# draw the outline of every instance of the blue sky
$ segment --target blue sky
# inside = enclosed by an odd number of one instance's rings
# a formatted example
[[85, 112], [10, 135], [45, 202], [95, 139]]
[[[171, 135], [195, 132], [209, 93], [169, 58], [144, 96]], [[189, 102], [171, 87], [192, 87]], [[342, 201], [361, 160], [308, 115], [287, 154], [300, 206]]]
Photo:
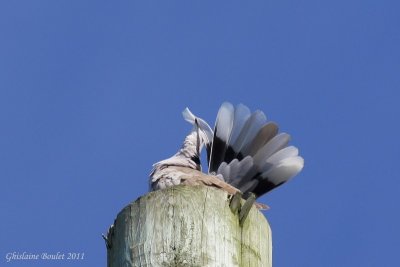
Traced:
[[152, 164], [175, 153], [190, 127], [181, 117], [181, 112], [187, 105], [196, 114], [213, 123], [220, 104], [226, 100], [262, 110], [292, 136], [292, 144], [297, 145], [306, 162], [303, 172], [285, 185], [261, 198], [272, 209], [265, 213], [272, 227], [274, 266], [395, 266], [400, 245], [399, 178], [397, 171], [400, 128], [399, 124], [400, 52], [400, 21], [398, 1], [217, 1], [1, 1], [0, 6], [0, 127], [1, 230], [0, 254], [2, 266], [39, 266], [33, 262], [4, 263], [7, 252], [85, 252], [85, 260], [80, 262], [39, 262], [40, 266], [106, 266], [106, 250], [101, 236], [124, 206], [147, 192], [147, 178]]

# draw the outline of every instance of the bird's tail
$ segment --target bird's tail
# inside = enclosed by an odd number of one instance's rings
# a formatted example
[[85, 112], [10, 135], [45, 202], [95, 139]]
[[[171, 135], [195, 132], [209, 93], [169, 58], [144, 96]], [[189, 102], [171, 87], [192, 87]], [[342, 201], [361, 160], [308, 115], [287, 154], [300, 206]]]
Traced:
[[[285, 133], [278, 133], [278, 124], [267, 120], [263, 112], [258, 110], [252, 113], [245, 105], [240, 104], [235, 107], [230, 103], [224, 102], [220, 108], [217, 117], [213, 134], [212, 140], [207, 147], [209, 166], [209, 172], [215, 174], [223, 176], [225, 181], [245, 193], [253, 192], [258, 197], [286, 182], [302, 170], [304, 163], [303, 157], [298, 155], [298, 149], [293, 146], [288, 146], [290, 138], [289, 134]], [[187, 120], [193, 116], [189, 110], [185, 118]], [[207, 136], [210, 134], [211, 129], [209, 129]], [[209, 127], [208, 124], [202, 120]]]

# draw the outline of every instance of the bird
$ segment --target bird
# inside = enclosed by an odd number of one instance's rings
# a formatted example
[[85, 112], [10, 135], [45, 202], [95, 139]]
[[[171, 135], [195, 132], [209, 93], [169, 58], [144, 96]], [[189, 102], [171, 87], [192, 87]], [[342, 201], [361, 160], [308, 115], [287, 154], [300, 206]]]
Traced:
[[[196, 116], [186, 107], [182, 113], [184, 119], [192, 125], [190, 133], [186, 136], [182, 145], [176, 154], [171, 157], [154, 164], [149, 177], [149, 186], [151, 191], [163, 189], [181, 184], [192, 185], [205, 185], [219, 188], [234, 196], [246, 196], [253, 201], [263, 195], [285, 183], [300, 172], [304, 165], [304, 160], [299, 154], [299, 150], [294, 145], [289, 145], [290, 135], [284, 132], [279, 132], [278, 124], [268, 120], [263, 112], [259, 110], [251, 112], [249, 108], [243, 104], [234, 105], [229, 102], [223, 102], [218, 111], [214, 128], [212, 129], [206, 121]], [[203, 173], [200, 160], [201, 151], [205, 147], [207, 155], [208, 173]]]

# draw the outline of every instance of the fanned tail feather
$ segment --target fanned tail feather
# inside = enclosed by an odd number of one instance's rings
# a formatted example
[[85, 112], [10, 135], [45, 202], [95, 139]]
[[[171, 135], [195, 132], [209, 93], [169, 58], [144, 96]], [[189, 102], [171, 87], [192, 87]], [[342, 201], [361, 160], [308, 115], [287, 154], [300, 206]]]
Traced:
[[230, 102], [225, 102], [220, 106], [215, 125], [214, 132], [204, 120], [192, 114], [187, 107], [183, 112], [184, 119], [193, 124], [197, 123], [202, 133], [204, 143], [206, 147], [209, 173], [213, 174], [220, 178], [227, 183], [237, 188], [245, 194], [250, 193], [254, 193], [258, 197], [281, 185], [301, 171], [304, 165], [304, 161], [302, 157], [298, 155], [299, 151], [295, 146], [288, 146], [290, 139], [290, 135], [286, 133], [278, 133], [279, 129], [278, 125], [274, 122], [268, 121], [264, 113], [258, 110], [252, 113], [246, 105], [240, 104], [235, 107]]
[[[249, 145], [257, 134], [258, 132], [266, 121], [266, 118], [263, 112], [259, 111], [256, 111], [248, 118], [246, 122], [243, 126], [239, 135], [237, 139], [233, 144], [233, 142], [229, 142], [229, 144], [233, 149], [236, 152], [233, 154], [235, 158], [241, 159], [246, 156], [244, 153], [245, 148]], [[229, 160], [231, 159], [226, 159]]]
[[237, 159], [232, 160], [228, 165], [225, 161], [220, 165], [218, 169], [217, 174], [222, 174], [226, 182], [232, 184], [233, 186], [237, 186], [240, 182], [244, 180], [251, 169], [253, 165], [253, 161], [252, 157], [248, 156], [246, 157], [240, 161]]
[[260, 129], [257, 134], [251, 142], [249, 142], [247, 146], [243, 149], [243, 153], [249, 155], [254, 156], [258, 150], [278, 133], [278, 125], [272, 122], [269, 122], [264, 125]]
[[230, 143], [231, 145], [227, 146], [224, 159], [227, 163], [234, 159], [237, 155], [236, 151], [238, 151], [238, 150], [233, 144], [237, 143], [239, 145], [238, 139], [242, 132], [246, 127], [244, 127], [247, 121], [250, 117], [251, 113], [248, 107], [244, 106], [243, 104], [239, 104], [234, 109], [234, 113], [232, 129], [228, 140], [226, 143]]
[[229, 139], [232, 129], [234, 118], [234, 108], [231, 103], [226, 102], [221, 105], [218, 113], [215, 126], [213, 139], [211, 151], [209, 161], [209, 173], [216, 172], [219, 166], [224, 160], [225, 153], [227, 148], [227, 141]]
[[284, 183], [301, 171], [305, 162], [302, 157], [298, 156], [298, 149], [293, 146], [288, 146], [290, 139], [290, 135], [286, 133], [282, 133], [278, 134], [278, 125], [273, 122], [268, 122], [263, 112], [258, 110], [252, 113], [247, 107], [241, 104], [235, 107], [231, 104], [225, 101], [222, 105], [218, 113], [214, 130], [212, 145], [208, 147], [212, 150], [208, 152], [209, 156], [209, 172], [223, 176], [225, 181], [245, 193], [254, 192], [258, 197], [262, 195]]

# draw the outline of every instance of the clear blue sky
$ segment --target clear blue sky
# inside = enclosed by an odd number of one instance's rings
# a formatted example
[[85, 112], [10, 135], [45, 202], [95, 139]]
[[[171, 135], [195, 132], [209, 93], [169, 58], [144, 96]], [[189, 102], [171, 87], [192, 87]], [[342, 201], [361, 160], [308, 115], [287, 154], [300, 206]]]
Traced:
[[[369, 266], [393, 266], [397, 264], [400, 245], [400, 183], [397, 169], [399, 165], [400, 35], [399, 1], [340, 0], [335, 1], [122, 1], [0, 1], [0, 127], [1, 231], [0, 254], [2, 266], [106, 266], [106, 249], [101, 236], [124, 206], [147, 192], [147, 179], [152, 163], [174, 154], [190, 127], [180, 116], [186, 106], [212, 124], [219, 106], [225, 100], [262, 110], [292, 136], [292, 144], [298, 146], [306, 162], [303, 172], [287, 184], [260, 199], [272, 207], [266, 214], [273, 231], [273, 251], [274, 267]], [[23, 262], [5, 263], [5, 253], [14, 252], [85, 252], [85, 260], [81, 262]]]

